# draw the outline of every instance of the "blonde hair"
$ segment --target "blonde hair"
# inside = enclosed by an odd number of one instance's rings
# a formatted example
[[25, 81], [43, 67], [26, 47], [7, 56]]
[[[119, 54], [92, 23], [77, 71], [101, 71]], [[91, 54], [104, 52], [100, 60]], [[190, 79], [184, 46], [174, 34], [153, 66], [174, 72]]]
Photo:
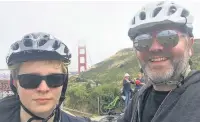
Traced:
[[[45, 62], [45, 64], [56, 64], [54, 65], [56, 69], [57, 68], [61, 68], [63, 73], [67, 73], [66, 74], [68, 73], [67, 66], [68, 68], [68, 64], [58, 60], [44, 60]], [[18, 63], [8, 67], [11, 72], [11, 75], [14, 80], [15, 80], [19, 79], [17, 78], [19, 73], [20, 67], [23, 63], [22, 61], [22, 63]]]

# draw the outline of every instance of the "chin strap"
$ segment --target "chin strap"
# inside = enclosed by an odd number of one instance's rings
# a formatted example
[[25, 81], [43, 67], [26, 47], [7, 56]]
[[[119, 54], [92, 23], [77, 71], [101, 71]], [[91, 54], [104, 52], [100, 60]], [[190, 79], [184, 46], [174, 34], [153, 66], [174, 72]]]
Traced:
[[55, 116], [58, 115], [59, 115], [61, 114], [57, 112], [61, 112], [59, 111], [59, 107], [57, 106], [50, 115], [46, 118], [42, 118], [37, 116], [31, 112], [20, 102], [21, 105], [24, 110], [31, 116], [33, 116], [26, 122], [32, 122], [34, 120], [42, 120], [42, 122], [46, 122], [52, 117], [54, 116], [52, 115], [55, 115], [54, 122], [58, 122], [59, 121], [59, 117]]

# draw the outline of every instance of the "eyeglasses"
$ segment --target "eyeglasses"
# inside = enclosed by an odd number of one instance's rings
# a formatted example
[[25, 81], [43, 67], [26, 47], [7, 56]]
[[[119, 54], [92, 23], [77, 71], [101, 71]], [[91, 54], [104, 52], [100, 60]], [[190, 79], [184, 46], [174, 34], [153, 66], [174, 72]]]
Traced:
[[[159, 43], [160, 44], [165, 48], [172, 48], [176, 46], [178, 44], [179, 40], [179, 35], [180, 35], [178, 31], [174, 30], [163, 30], [161, 31], [160, 31], [155, 34], [155, 37]], [[139, 34], [135, 37], [133, 41], [134, 45], [135, 49], [141, 52], [147, 51], [151, 48], [153, 41], [153, 39], [154, 35], [151, 33], [145, 33], [143, 34]]]
[[24, 74], [18, 75], [18, 78], [20, 86], [26, 89], [34, 89], [36, 88], [41, 84], [42, 80], [45, 80], [47, 85], [48, 85], [49, 88], [53, 88], [62, 86], [63, 85], [65, 81], [68, 76], [67, 74], [63, 74], [59, 73], [61, 74], [57, 73], [59, 74], [52, 74], [44, 76], [39, 75], [35, 74]]

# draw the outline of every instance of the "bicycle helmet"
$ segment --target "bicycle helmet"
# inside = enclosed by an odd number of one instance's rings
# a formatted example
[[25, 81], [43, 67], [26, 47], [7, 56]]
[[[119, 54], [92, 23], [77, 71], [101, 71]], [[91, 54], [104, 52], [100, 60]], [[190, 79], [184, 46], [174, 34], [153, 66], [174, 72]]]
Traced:
[[134, 39], [138, 32], [139, 31], [143, 30], [157, 26], [166, 25], [172, 24], [173, 26], [175, 25], [185, 27], [185, 28], [190, 35], [193, 36], [192, 33], [193, 26], [192, 25], [193, 21], [193, 17], [188, 10], [178, 5], [173, 2], [169, 1], [160, 1], [162, 2], [157, 2], [149, 4], [148, 4], [144, 7], [138, 12], [135, 15], [132, 20], [130, 29], [129, 30], [128, 34], [131, 39]]
[[24, 62], [30, 60], [61, 60], [65, 62], [66, 63], [70, 63], [70, 61], [71, 55], [67, 46], [63, 43], [54, 37], [52, 35], [40, 32], [38, 33], [31, 33], [26, 35], [19, 41], [18, 41], [11, 45], [9, 53], [7, 57], [7, 62], [8, 66], [21, 62]]
[[[60, 60], [64, 62], [65, 63], [70, 64], [70, 61], [71, 55], [67, 46], [59, 40], [49, 34], [41, 32], [37, 33], [31, 33], [26, 35], [20, 40], [11, 45], [8, 55], [6, 59], [7, 65], [10, 66], [14, 65], [14, 64], [28, 61], [37, 60]], [[65, 98], [65, 93], [67, 88], [68, 78], [67, 76], [66, 80], [63, 85], [61, 96], [59, 100], [59, 103], [53, 111], [51, 115], [50, 116], [46, 118], [42, 118], [35, 115], [30, 111], [20, 102], [21, 105], [26, 112], [32, 116], [33, 117], [28, 120], [28, 122], [30, 122], [33, 120], [42, 120], [42, 122], [46, 122], [54, 115], [55, 115], [54, 122], [58, 122], [59, 121], [60, 107]], [[16, 88], [13, 83], [13, 79], [11, 75], [10, 85], [13, 92], [14, 92], [18, 97]]]

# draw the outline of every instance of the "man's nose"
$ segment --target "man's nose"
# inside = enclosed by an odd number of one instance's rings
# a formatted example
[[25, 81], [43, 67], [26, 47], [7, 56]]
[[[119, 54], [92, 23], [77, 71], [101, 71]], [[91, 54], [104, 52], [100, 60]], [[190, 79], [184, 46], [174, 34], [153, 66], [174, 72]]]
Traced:
[[39, 86], [38, 85], [37, 91], [44, 92], [48, 92], [50, 89], [47, 84], [46, 81], [42, 80], [42, 81]]
[[155, 40], [154, 38], [151, 46], [149, 50], [149, 51], [154, 52], [161, 50], [163, 50], [164, 47], [160, 44], [158, 40], [155, 38]]

